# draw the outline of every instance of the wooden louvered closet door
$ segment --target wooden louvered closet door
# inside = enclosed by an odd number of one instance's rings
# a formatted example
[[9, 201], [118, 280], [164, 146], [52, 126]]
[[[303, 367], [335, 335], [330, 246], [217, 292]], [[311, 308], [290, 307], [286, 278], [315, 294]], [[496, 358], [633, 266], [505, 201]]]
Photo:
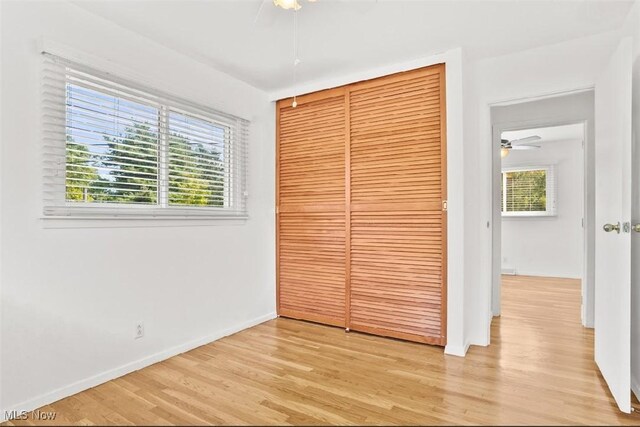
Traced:
[[344, 89], [325, 91], [299, 100], [297, 108], [292, 108], [290, 102], [278, 104], [277, 195], [277, 229], [278, 238], [277, 249], [278, 311], [280, 315], [345, 327], [345, 233], [345, 161], [346, 113]]
[[353, 330], [439, 345], [446, 345], [446, 209], [446, 134], [444, 65], [437, 65], [298, 97], [298, 108], [292, 108], [290, 99], [279, 102], [277, 108], [277, 200], [277, 269], [278, 311], [280, 315], [346, 327]]
[[446, 192], [445, 176], [444, 99], [444, 66], [437, 66], [352, 85], [350, 92], [350, 180], [351, 206], [350, 329], [441, 345], [445, 344], [444, 306], [446, 212], [442, 210]]

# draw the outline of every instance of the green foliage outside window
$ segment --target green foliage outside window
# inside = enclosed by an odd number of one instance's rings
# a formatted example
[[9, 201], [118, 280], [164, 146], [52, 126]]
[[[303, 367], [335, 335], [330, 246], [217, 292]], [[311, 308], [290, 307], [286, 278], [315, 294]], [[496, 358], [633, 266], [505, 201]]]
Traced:
[[503, 172], [502, 181], [502, 212], [543, 212], [547, 211], [547, 171], [543, 169], [541, 170], [534, 170]]
[[[97, 152], [89, 150], [87, 145], [75, 142], [72, 137], [67, 138], [66, 151], [67, 155], [66, 188], [66, 201], [81, 201], [88, 202], [154, 204], [158, 203], [158, 134], [148, 125], [137, 124], [127, 129], [121, 137], [103, 137], [106, 152]], [[168, 195], [170, 204], [192, 206], [224, 206], [224, 170], [220, 153], [206, 144], [192, 142], [187, 138], [178, 133], [172, 133], [169, 137]], [[99, 175], [98, 170], [106, 172]]]

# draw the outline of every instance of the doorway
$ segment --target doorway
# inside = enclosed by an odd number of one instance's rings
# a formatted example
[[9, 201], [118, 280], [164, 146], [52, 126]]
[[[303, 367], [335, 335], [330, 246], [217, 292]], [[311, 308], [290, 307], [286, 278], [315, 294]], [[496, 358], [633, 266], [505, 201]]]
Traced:
[[[628, 38], [621, 41], [592, 90], [534, 101], [508, 105], [495, 105], [490, 109], [493, 128], [492, 197], [493, 208], [492, 271], [492, 299], [494, 314], [500, 315], [502, 253], [501, 194], [501, 140], [503, 131], [555, 126], [583, 122], [586, 130], [584, 161], [584, 272], [582, 290], [582, 324], [594, 328], [593, 353], [583, 355], [595, 361], [601, 375], [601, 384], [609, 388], [620, 410], [627, 413], [632, 411], [630, 389], [636, 390], [631, 359], [635, 357], [633, 331], [634, 308], [629, 302], [632, 296], [633, 264], [632, 236], [633, 198], [634, 149], [632, 118], [632, 42]], [[535, 312], [537, 319], [526, 319], [536, 328], [543, 315]], [[556, 322], [552, 328], [563, 328], [562, 322]], [[536, 341], [545, 346], [549, 342]]]
[[501, 172], [501, 197], [499, 201], [501, 213], [501, 270], [500, 293], [507, 292], [510, 298], [539, 299], [548, 301], [549, 306], [561, 308], [575, 317], [572, 321], [579, 325], [581, 285], [584, 273], [585, 242], [584, 229], [584, 155], [585, 127], [583, 122], [571, 124], [503, 131], [500, 136]]
[[[494, 316], [500, 316], [503, 272], [513, 278], [518, 275], [547, 276], [578, 279], [581, 297], [580, 318], [583, 326], [593, 328], [594, 294], [595, 225], [594, 220], [595, 202], [593, 190], [595, 186], [594, 167], [594, 91], [588, 90], [538, 100], [491, 106], [493, 133], [492, 204], [493, 208], [492, 247], [492, 311]], [[503, 200], [503, 185], [527, 185], [532, 179], [545, 188], [544, 199], [529, 200], [530, 208], [515, 206], [524, 201], [516, 196]], [[571, 250], [579, 252], [573, 258], [549, 257], [560, 245], [556, 241], [563, 237], [570, 240]], [[561, 166], [556, 160], [570, 152], [572, 147], [581, 152], [577, 160], [575, 152], [570, 167]], [[503, 243], [503, 231], [512, 237], [520, 234], [527, 242], [511, 238]], [[572, 217], [567, 218], [564, 210], [568, 200], [573, 208], [568, 211]], [[572, 222], [571, 233], [567, 233], [562, 225]], [[510, 146], [503, 144], [503, 139], [515, 142]], [[523, 149], [513, 149], [514, 146], [533, 146]], [[521, 214], [516, 210], [534, 209]], [[503, 209], [507, 211], [503, 223]], [[503, 174], [503, 159], [506, 170]], [[505, 202], [513, 205], [504, 207]], [[576, 202], [582, 205], [576, 208]]]

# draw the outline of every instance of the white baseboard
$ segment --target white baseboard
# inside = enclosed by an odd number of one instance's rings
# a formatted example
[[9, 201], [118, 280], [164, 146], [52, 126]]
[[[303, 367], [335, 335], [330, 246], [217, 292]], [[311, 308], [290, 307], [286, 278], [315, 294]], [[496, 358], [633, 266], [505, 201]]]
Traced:
[[632, 375], [631, 378], [631, 387], [633, 392], [638, 400], [640, 401], [640, 382], [636, 377]]
[[461, 357], [465, 357], [470, 345], [471, 344], [466, 342], [464, 346], [448, 344], [445, 346], [445, 350], [444, 353], [448, 355], [456, 356]]
[[[494, 313], [490, 311], [488, 317], [488, 321], [487, 319], [485, 334], [482, 341], [478, 342], [472, 342], [471, 345], [476, 345], [486, 347], [490, 345], [491, 343], [491, 328], [494, 317]], [[499, 317], [500, 313], [498, 313]]]
[[500, 274], [507, 275], [526, 276], [535, 277], [552, 278], [571, 279], [582, 280], [580, 275], [560, 273], [548, 272], [533, 271], [517, 269], [513, 268], [507, 269], [502, 269]]
[[182, 344], [121, 366], [54, 390], [23, 402], [6, 409], [0, 409], [0, 422], [6, 421], [5, 416], [13, 411], [31, 411], [41, 407], [122, 376], [183, 353], [254, 326], [277, 317], [276, 313], [272, 312], [230, 328], [223, 330], [211, 335]]

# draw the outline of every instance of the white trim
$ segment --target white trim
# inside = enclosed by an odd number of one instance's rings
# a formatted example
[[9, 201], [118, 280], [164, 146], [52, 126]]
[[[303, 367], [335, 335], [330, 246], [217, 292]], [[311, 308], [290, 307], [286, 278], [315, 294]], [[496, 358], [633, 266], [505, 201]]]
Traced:
[[536, 219], [550, 217], [557, 217], [557, 213], [551, 213], [547, 211], [541, 211], [537, 212], [535, 211], [524, 211], [522, 212], [502, 212], [502, 218], [505, 219], [532, 219], [530, 218]]
[[273, 319], [277, 317], [275, 311], [248, 321], [234, 327], [228, 328], [218, 332], [154, 354], [82, 380], [73, 383], [62, 387], [15, 405], [7, 409], [2, 409], [0, 413], [0, 422], [5, 421], [5, 414], [12, 411], [31, 411], [93, 387], [162, 361], [225, 337]]
[[553, 92], [549, 92], [538, 95], [532, 96], [526, 96], [517, 98], [513, 98], [504, 100], [497, 100], [488, 103], [489, 107], [495, 107], [506, 106], [523, 103], [524, 102], [529, 102], [547, 99], [551, 98], [558, 97], [592, 91], [596, 88], [593, 84], [589, 86], [582, 87], [566, 90], [561, 90]]
[[[2, 289], [3, 285], [2, 281], [2, 277], [4, 277], [3, 270], [3, 255], [0, 259], [0, 319], [4, 318], [3, 313], [2, 294]], [[3, 362], [2, 349], [3, 338], [2, 327], [0, 327], [0, 372], [4, 366]], [[0, 226], [0, 253], [3, 253], [5, 244], [3, 238], [2, 226]], [[0, 176], [0, 206], [4, 200], [2, 192], [3, 185], [1, 185], [4, 180], [1, 173]], [[3, 125], [2, 102], [0, 102], [0, 130], [4, 130], [6, 129]], [[3, 388], [0, 384], [0, 410], [4, 404]], [[3, 224], [2, 217], [5, 216], [2, 209], [0, 209], [0, 224]], [[2, 82], [2, 70], [3, 66], [0, 66], [0, 82]], [[2, 95], [2, 85], [0, 85], [0, 99], [5, 99]], [[2, 22], [2, 7], [0, 4], [0, 22]], [[2, 166], [2, 150], [0, 150], [0, 166]], [[4, 410], [0, 415], [0, 422], [3, 422]], [[0, 135], [0, 141], [2, 138]], [[7, 144], [5, 140], [5, 146]]]
[[[148, 209], [145, 207], [135, 207], [131, 208], [126, 204], [122, 208], [106, 209], [102, 209], [101, 204], [96, 203], [97, 206], [70, 207], [65, 209], [64, 207], [50, 209], [56, 213], [51, 215], [43, 214], [39, 219], [46, 220], [106, 220], [110, 219], [115, 220], [135, 220], [139, 219], [152, 220], [214, 220], [235, 219], [246, 220], [250, 216], [245, 214], [235, 215], [230, 211], [225, 212], [222, 208], [219, 212], [215, 212], [214, 208], [208, 208], [211, 212], [207, 212], [203, 209], [194, 208], [192, 213], [188, 212], [188, 208], [179, 209], [166, 208], [166, 212], [162, 212], [155, 204]], [[127, 209], [132, 209], [128, 213]], [[152, 214], [151, 209], [155, 209]], [[64, 213], [69, 211], [69, 215]]]
[[489, 311], [487, 321], [486, 321], [483, 339], [481, 342], [477, 343], [472, 343], [475, 345], [485, 346], [489, 346], [491, 342], [490, 342], [492, 322], [493, 322], [494, 315], [492, 311]]
[[470, 342], [466, 342], [464, 346], [454, 345], [446, 345], [445, 348], [444, 353], [447, 355], [455, 356], [460, 357], [465, 357], [468, 350], [470, 346]]
[[447, 165], [447, 193], [448, 197], [447, 228], [447, 280], [447, 335], [448, 347], [453, 353], [464, 356], [469, 346], [468, 334], [466, 330], [464, 309], [465, 305], [465, 248], [464, 219], [465, 214], [464, 203], [464, 146], [463, 57], [461, 49], [455, 49], [429, 59], [429, 63], [412, 63], [412, 67], [430, 65], [444, 62], [446, 69]]
[[183, 217], [122, 217], [84, 216], [80, 217], [76, 216], [64, 216], [62, 217], [41, 217], [41, 226], [45, 229], [69, 229], [92, 228], [132, 228], [155, 227], [185, 227], [245, 225], [250, 217], [221, 217], [209, 218], [191, 217], [187, 218]]
[[550, 164], [532, 164], [529, 163], [521, 165], [513, 165], [501, 168], [502, 172], [511, 172], [518, 171], [516, 172], [525, 171], [548, 170], [554, 169], [554, 165]]
[[[541, 273], [538, 271], [530, 270], [526, 270], [517, 269], [519, 270], [513, 269], [507, 269], [505, 270], [510, 270], [514, 271], [513, 275], [520, 276], [540, 277], [545, 278], [549, 278], [549, 277], [566, 279], [581, 280], [581, 278], [574, 275], [560, 274], [553, 274], [551, 275], [547, 273]], [[503, 269], [502, 270], [504, 275], [509, 275], [512, 273], [504, 273], [505, 269]]]

